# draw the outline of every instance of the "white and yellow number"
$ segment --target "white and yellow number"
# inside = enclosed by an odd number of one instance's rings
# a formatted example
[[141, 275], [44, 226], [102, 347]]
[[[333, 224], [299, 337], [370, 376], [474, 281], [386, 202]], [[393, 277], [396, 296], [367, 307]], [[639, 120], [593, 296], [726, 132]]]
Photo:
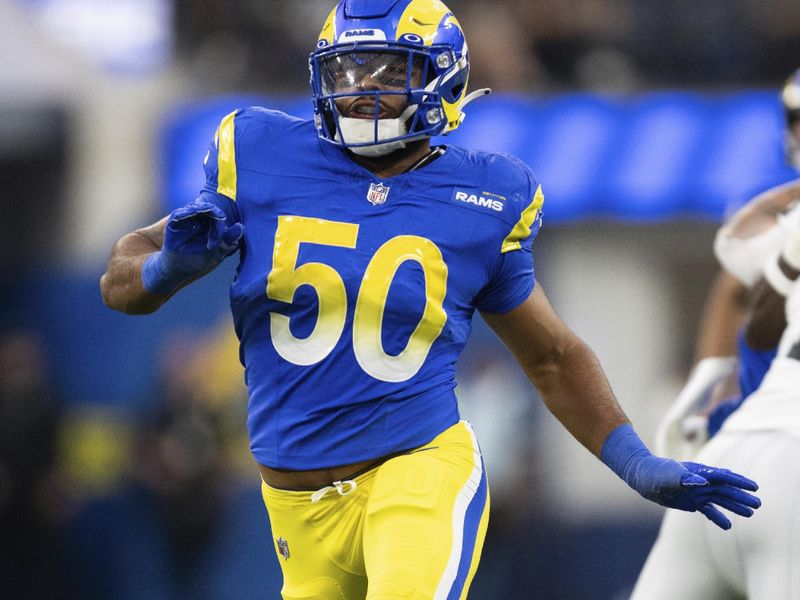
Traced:
[[[425, 238], [407, 235], [394, 237], [381, 246], [371, 260], [366, 270], [357, 299], [353, 331], [355, 355], [359, 364], [365, 372], [377, 379], [393, 382], [404, 381], [414, 376], [421, 367], [433, 343], [442, 331], [447, 318], [443, 305], [446, 289], [447, 269], [439, 249], [433, 242]], [[405, 349], [396, 356], [388, 355], [383, 349], [381, 337], [383, 317], [390, 286], [400, 266], [410, 259], [419, 263], [424, 272], [426, 302], [422, 317], [409, 339]]]
[[[381, 381], [398, 382], [408, 380], [418, 372], [448, 319], [443, 307], [448, 271], [440, 250], [431, 240], [417, 236], [404, 235], [392, 238], [381, 246], [369, 262], [357, 296], [353, 327], [353, 346], [358, 363], [366, 373]], [[279, 217], [273, 256], [273, 268], [268, 277], [267, 296], [291, 304], [296, 289], [305, 283], [315, 288], [319, 301], [319, 311], [315, 328], [307, 338], [297, 338], [290, 332], [288, 316], [270, 312], [270, 329], [274, 346], [283, 358], [294, 364], [307, 366], [323, 360], [332, 350], [341, 336], [346, 319], [347, 303], [345, 288], [340, 274], [328, 265], [312, 262], [296, 267], [300, 243], [313, 243], [355, 249], [359, 225], [295, 216]], [[409, 260], [417, 262], [422, 268], [425, 281], [425, 306], [422, 317], [410, 337], [405, 349], [395, 356], [387, 354], [383, 348], [381, 336], [384, 314], [390, 287], [399, 268]]]
[[349, 248], [355, 248], [359, 225], [295, 216], [280, 216], [277, 228], [273, 254], [273, 269], [268, 275], [266, 292], [269, 298], [288, 303], [292, 302], [296, 289], [305, 284], [312, 286], [317, 293], [319, 305], [317, 321], [311, 334], [305, 338], [297, 338], [290, 332], [289, 317], [275, 312], [270, 312], [270, 331], [275, 349], [285, 360], [300, 365], [309, 365], [319, 362], [329, 354], [340, 338], [345, 322], [347, 306], [345, 286], [339, 273], [329, 265], [312, 261], [296, 267], [301, 242]]

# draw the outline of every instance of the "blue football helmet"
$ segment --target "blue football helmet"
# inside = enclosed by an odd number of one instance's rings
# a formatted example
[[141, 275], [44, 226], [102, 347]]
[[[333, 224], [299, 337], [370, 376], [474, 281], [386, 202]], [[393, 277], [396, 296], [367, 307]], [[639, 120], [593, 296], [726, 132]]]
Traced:
[[440, 0], [341, 0], [328, 17], [309, 60], [316, 126], [322, 139], [366, 156], [381, 156], [404, 147], [408, 142], [453, 131], [464, 121], [463, 107], [476, 97], [490, 92], [487, 88], [467, 95], [469, 68], [468, 49], [462, 29], [452, 12]]
[[796, 169], [800, 171], [800, 139], [798, 139], [797, 125], [800, 120], [800, 69], [797, 69], [786, 81], [782, 89], [781, 96], [782, 105], [787, 122], [787, 127], [785, 145], [787, 162]]

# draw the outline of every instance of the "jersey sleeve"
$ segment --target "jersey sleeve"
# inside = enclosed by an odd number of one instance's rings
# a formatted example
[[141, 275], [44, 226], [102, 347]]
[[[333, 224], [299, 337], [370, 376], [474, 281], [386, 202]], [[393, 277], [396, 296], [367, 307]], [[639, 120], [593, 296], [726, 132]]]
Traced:
[[542, 189], [530, 169], [523, 165], [526, 183], [521, 194], [517, 197], [518, 201], [514, 215], [517, 220], [504, 239], [499, 250], [504, 253], [520, 250], [532, 251], [532, 244], [541, 226], [544, 197]]
[[226, 215], [226, 222], [228, 226], [241, 221], [241, 215], [236, 205], [237, 185], [236, 156], [236, 116], [241, 111], [234, 111], [223, 118], [211, 142], [203, 164], [206, 178], [205, 183], [200, 193], [200, 200], [214, 204], [224, 211]]
[[520, 250], [501, 254], [496, 259], [492, 276], [487, 284], [479, 293], [475, 302], [476, 307], [480, 312], [499, 313], [508, 312], [526, 300], [534, 288], [535, 278], [533, 257], [531, 250]]
[[522, 168], [523, 177], [514, 203], [509, 205], [515, 220], [512, 227], [505, 230], [505, 236], [500, 244], [499, 255], [495, 257], [488, 281], [476, 298], [476, 308], [482, 312], [499, 313], [508, 312], [526, 300], [534, 288], [535, 276], [532, 244], [541, 226], [544, 197], [541, 187], [528, 167], [517, 161]]
[[222, 119], [207, 152], [204, 162], [206, 181], [201, 194], [206, 199], [220, 206], [233, 221], [244, 223], [247, 219], [247, 207], [253, 196], [252, 180], [241, 174], [260, 170], [264, 163], [280, 157], [281, 147], [279, 143], [288, 128], [294, 121], [303, 122], [281, 112], [257, 106], [252, 106], [231, 112]]

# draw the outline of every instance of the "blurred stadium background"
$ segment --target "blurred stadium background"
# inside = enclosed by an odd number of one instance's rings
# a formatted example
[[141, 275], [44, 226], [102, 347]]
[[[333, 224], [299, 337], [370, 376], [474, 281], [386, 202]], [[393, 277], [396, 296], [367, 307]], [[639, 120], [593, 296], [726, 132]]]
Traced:
[[[278, 599], [280, 579], [244, 429], [245, 396], [226, 304], [232, 264], [184, 291], [155, 316], [131, 318], [113, 313], [101, 304], [97, 283], [112, 244], [122, 233], [155, 220], [193, 198], [201, 182], [204, 150], [220, 117], [239, 105], [261, 104], [309, 115], [306, 58], [333, 0], [0, 0], [0, 493], [0, 590], [5, 598], [68, 599]], [[623, 405], [646, 440], [687, 373], [707, 285], [716, 269], [710, 243], [721, 216], [756, 192], [794, 176], [782, 162], [783, 123], [777, 91], [785, 77], [800, 64], [800, 3], [777, 0], [449, 0], [471, 42], [472, 88], [491, 86], [497, 94], [470, 106], [466, 123], [450, 143], [513, 152], [532, 165], [546, 189], [545, 225], [536, 244], [537, 274], [562, 317], [596, 350]], [[661, 510], [641, 500], [568, 436], [541, 407], [509, 356], [476, 317], [475, 332], [459, 367], [461, 405], [482, 440], [493, 491], [493, 515], [483, 559], [471, 599], [625, 599], [657, 531]]]

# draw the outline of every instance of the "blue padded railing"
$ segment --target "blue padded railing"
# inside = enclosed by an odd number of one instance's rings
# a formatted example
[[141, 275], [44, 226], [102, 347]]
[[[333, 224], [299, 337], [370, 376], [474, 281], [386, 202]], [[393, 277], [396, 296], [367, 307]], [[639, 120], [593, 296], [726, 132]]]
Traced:
[[[620, 97], [577, 94], [544, 97], [497, 95], [482, 99], [469, 106], [465, 123], [456, 133], [436, 141], [484, 150], [510, 152], [533, 167], [545, 192], [545, 218], [550, 222], [572, 222], [594, 218], [644, 222], [689, 218], [718, 220], [724, 213], [758, 191], [797, 176], [784, 162], [783, 147], [784, 121], [776, 91], [745, 91], [725, 94], [704, 94], [693, 92], [662, 92]], [[220, 119], [234, 108], [259, 104], [304, 117], [312, 115], [310, 99], [272, 99], [260, 97], [226, 97], [179, 106], [166, 117], [162, 140], [164, 213], [193, 199], [203, 184], [202, 159]]]

